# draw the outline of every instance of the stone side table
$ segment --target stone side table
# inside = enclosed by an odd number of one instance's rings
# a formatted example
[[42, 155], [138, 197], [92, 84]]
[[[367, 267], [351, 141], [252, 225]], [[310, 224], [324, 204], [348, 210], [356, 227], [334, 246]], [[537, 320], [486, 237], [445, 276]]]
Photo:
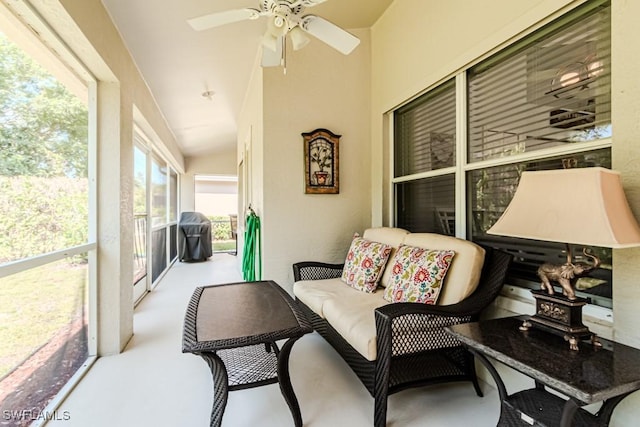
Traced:
[[[447, 331], [462, 342], [488, 370], [495, 380], [501, 400], [501, 415], [497, 426], [607, 426], [615, 407], [624, 397], [640, 388], [640, 350], [601, 338], [602, 348], [595, 347], [588, 342], [580, 342], [578, 351], [571, 350], [563, 338], [535, 328], [525, 332], [519, 330], [523, 317], [509, 317], [447, 327]], [[535, 387], [509, 395], [502, 380], [488, 358], [495, 359], [535, 380]], [[597, 414], [593, 414], [580, 407], [597, 402], [604, 402]], [[551, 388], [564, 395], [566, 399], [549, 392], [545, 387]]]

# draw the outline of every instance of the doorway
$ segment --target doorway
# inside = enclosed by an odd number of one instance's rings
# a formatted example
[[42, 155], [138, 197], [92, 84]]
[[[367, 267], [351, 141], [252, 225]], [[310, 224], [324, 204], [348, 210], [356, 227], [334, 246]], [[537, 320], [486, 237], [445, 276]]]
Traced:
[[211, 220], [212, 230], [212, 244], [213, 252], [237, 254], [237, 238], [238, 180], [236, 176], [218, 175], [195, 175], [194, 180], [195, 185], [194, 206], [196, 211], [201, 213]]

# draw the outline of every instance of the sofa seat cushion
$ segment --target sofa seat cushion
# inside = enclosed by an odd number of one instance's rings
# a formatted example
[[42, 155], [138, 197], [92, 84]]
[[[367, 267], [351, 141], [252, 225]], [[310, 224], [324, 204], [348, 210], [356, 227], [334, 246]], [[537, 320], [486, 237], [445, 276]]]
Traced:
[[374, 309], [389, 304], [383, 297], [383, 289], [368, 294], [350, 289], [352, 291], [341, 298], [328, 299], [323, 306], [324, 317], [327, 321], [348, 343], [364, 357], [371, 361], [376, 360], [377, 354], [377, 345]]
[[347, 298], [353, 293], [363, 293], [354, 289], [345, 284], [340, 278], [330, 278], [332, 279], [312, 280], [305, 280], [294, 283], [293, 288], [294, 296], [321, 317], [325, 318], [323, 307], [327, 300]]

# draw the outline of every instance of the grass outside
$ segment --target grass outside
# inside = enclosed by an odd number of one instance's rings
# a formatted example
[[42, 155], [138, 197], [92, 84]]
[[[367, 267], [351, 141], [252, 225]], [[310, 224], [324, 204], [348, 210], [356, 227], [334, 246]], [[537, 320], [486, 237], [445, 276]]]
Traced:
[[235, 252], [236, 248], [236, 241], [234, 240], [214, 240], [213, 243], [213, 251], [216, 252]]
[[62, 328], [82, 315], [85, 302], [85, 293], [87, 278], [87, 264], [70, 264], [67, 260], [63, 260], [0, 279], [0, 343], [0, 380], [10, 373], [32, 354], [45, 344]]

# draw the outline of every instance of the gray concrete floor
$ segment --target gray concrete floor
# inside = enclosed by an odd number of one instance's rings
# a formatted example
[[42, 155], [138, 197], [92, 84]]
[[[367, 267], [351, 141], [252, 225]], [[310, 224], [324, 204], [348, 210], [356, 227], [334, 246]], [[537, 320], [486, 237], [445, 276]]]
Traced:
[[[156, 288], [137, 306], [134, 317], [134, 336], [123, 353], [99, 359], [60, 407], [58, 413], [67, 413], [69, 419], [48, 422], [47, 427], [141, 427], [208, 426], [212, 395], [211, 375], [205, 362], [197, 356], [181, 353], [184, 312], [194, 288], [201, 285], [241, 281], [236, 257], [226, 254], [216, 254], [209, 261], [201, 263], [176, 263]], [[364, 427], [373, 425], [373, 399], [339, 356], [318, 334], [312, 333], [297, 341], [291, 353], [290, 368], [292, 383], [299, 401], [305, 427]], [[474, 427], [495, 426], [499, 415], [498, 394], [493, 386], [482, 384], [485, 398], [477, 398], [471, 384], [459, 383], [404, 391], [389, 397], [388, 427], [457, 426]], [[230, 392], [222, 426], [251, 426], [272, 427], [293, 426], [291, 415], [276, 383], [275, 384], [252, 389]]]

